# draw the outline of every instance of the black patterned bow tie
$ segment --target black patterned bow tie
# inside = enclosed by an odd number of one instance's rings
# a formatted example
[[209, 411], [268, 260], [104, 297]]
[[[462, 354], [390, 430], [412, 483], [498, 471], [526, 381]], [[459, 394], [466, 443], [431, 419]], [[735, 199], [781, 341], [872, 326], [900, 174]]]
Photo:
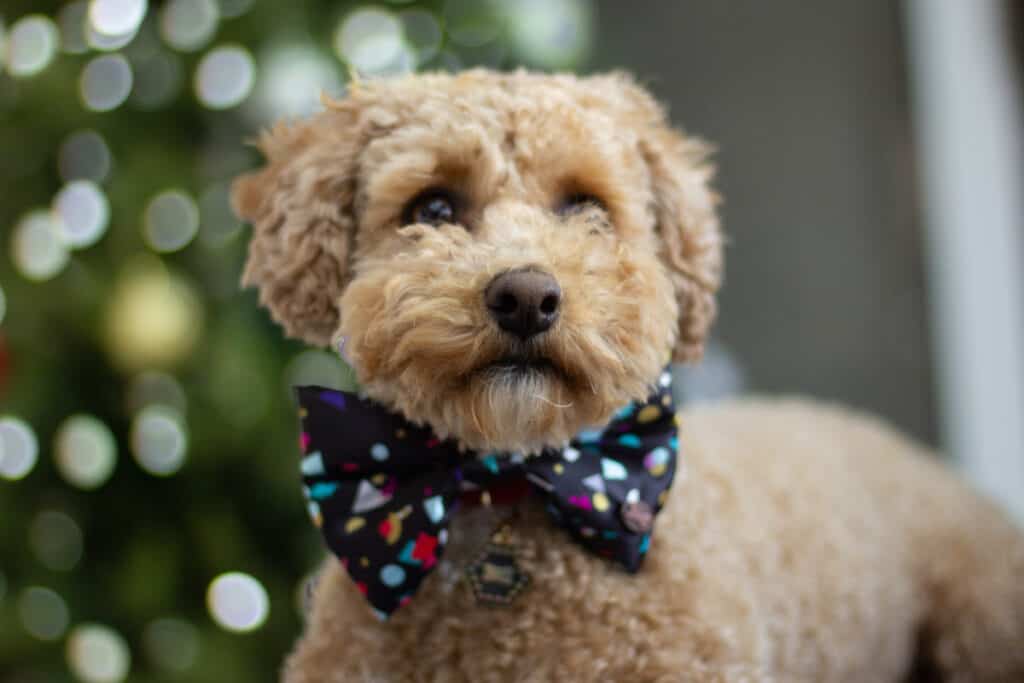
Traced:
[[666, 368], [648, 399], [624, 406], [603, 429], [582, 431], [562, 449], [549, 449], [532, 458], [513, 453], [460, 453], [454, 440], [440, 441], [429, 428], [413, 425], [404, 418], [358, 395], [314, 386], [296, 387], [302, 425], [302, 475], [311, 517], [322, 532], [327, 544], [382, 620], [411, 599], [423, 579], [434, 568], [446, 544], [449, 522], [464, 490], [488, 490], [510, 479], [525, 477], [544, 500], [553, 520], [590, 551], [618, 562], [629, 572], [637, 572], [649, 547], [654, 516], [661, 509], [675, 473], [678, 429], [671, 392], [671, 374]]

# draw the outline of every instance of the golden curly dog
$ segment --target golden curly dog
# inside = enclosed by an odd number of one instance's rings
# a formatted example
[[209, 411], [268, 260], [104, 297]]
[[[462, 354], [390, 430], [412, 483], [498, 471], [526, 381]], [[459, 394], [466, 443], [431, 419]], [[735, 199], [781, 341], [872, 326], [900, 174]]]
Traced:
[[[319, 346], [341, 338], [368, 397], [473, 449], [534, 451], [566, 440], [586, 425], [603, 424], [623, 404], [643, 397], [669, 357], [688, 362], [700, 358], [722, 275], [722, 244], [705, 145], [672, 129], [654, 99], [622, 73], [587, 77], [475, 70], [456, 75], [428, 74], [358, 84], [308, 121], [277, 126], [259, 141], [269, 163], [234, 185], [235, 210], [255, 226], [244, 283], [260, 287], [260, 300], [289, 334]], [[325, 561], [305, 634], [283, 669], [287, 683], [375, 681], [502, 682], [849, 681], [1024, 681], [1024, 538], [1002, 513], [943, 470], [932, 455], [876, 420], [835, 407], [788, 399], [738, 401], [681, 411], [681, 467], [643, 569], [633, 576], [588, 553], [551, 524], [536, 502], [523, 502], [514, 529], [532, 584], [509, 608], [479, 606], [462, 580], [462, 568], [478, 553], [499, 513], [493, 506], [468, 510], [455, 518], [445, 559], [410, 604], [380, 624], [335, 559]], [[553, 287], [558, 298], [540, 304], [558, 316], [526, 334], [509, 334], [484, 301], [489, 282], [507, 273], [532, 273], [533, 287]], [[512, 355], [543, 361], [520, 371], [488, 372]]]

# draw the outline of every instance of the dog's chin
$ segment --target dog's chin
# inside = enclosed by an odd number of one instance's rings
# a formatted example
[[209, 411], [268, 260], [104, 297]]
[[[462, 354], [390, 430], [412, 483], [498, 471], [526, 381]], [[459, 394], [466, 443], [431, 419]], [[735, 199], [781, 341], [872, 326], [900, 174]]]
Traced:
[[501, 358], [483, 366], [468, 379], [464, 395], [467, 400], [468, 414], [461, 437], [474, 448], [507, 451], [537, 452], [547, 446], [555, 446], [571, 436], [578, 419], [579, 400], [565, 372], [548, 359]]
[[603, 416], [604, 407], [595, 404], [596, 395], [590, 391], [581, 391], [583, 386], [590, 386], [586, 379], [573, 374], [553, 359], [541, 356], [505, 355], [485, 362], [464, 377], [461, 385], [453, 391], [450, 406], [457, 408], [446, 416], [451, 433], [468, 447], [476, 450], [517, 451], [527, 454], [536, 453], [547, 447], [560, 446], [582, 428]]
[[618, 408], [643, 390], [645, 382], [639, 379], [632, 387], [623, 384], [621, 375], [613, 373], [605, 375], [593, 367], [596, 363], [576, 363], [556, 346], [548, 347], [492, 349], [490, 353], [475, 357], [427, 357], [423, 354], [403, 364], [401, 373], [368, 381], [363, 386], [370, 397], [401, 413], [415, 423], [429, 425], [439, 438], [453, 438], [464, 448], [479, 452], [495, 451], [534, 454], [550, 447], [561, 447], [583, 429], [604, 424]]

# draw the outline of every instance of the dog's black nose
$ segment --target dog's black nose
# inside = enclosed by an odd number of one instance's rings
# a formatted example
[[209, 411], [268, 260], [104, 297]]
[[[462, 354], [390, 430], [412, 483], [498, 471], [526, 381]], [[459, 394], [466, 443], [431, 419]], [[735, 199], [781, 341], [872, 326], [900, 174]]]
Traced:
[[494, 277], [486, 288], [484, 295], [486, 305], [494, 319], [502, 329], [519, 337], [524, 340], [549, 329], [558, 317], [561, 298], [561, 290], [556, 280], [550, 274], [530, 268], [524, 268], [504, 272]]

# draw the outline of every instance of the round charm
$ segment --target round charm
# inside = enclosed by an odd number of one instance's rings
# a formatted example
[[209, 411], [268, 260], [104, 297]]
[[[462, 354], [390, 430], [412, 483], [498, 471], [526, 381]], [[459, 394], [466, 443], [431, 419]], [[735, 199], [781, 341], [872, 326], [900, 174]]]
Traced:
[[622, 505], [620, 513], [624, 526], [632, 532], [640, 534], [647, 533], [651, 530], [653, 523], [653, 511], [650, 505], [642, 501], [635, 502], [627, 502]]

